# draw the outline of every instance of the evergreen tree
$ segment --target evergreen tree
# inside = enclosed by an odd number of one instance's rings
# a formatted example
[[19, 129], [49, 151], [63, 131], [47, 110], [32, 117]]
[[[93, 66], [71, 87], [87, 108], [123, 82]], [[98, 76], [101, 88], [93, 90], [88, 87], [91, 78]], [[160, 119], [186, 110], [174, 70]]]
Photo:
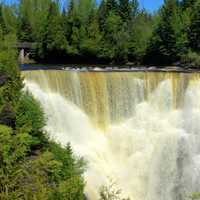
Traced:
[[106, 3], [106, 5], [108, 12], [112, 11], [113, 12], [117, 12], [118, 8], [118, 2], [115, 0], [107, 0]]
[[81, 26], [81, 20], [79, 16], [77, 8], [78, 8], [77, 2], [75, 0], [71, 0], [69, 6], [68, 10], [65, 14], [64, 19], [66, 20], [63, 25], [64, 27], [65, 35], [67, 39], [68, 43], [67, 53], [70, 58], [71, 59], [76, 56], [79, 55], [79, 40], [80, 42], [79, 30]]
[[142, 63], [144, 57], [148, 46], [149, 41], [152, 35], [153, 29], [153, 25], [154, 21], [153, 17], [144, 10], [136, 16], [133, 24], [131, 28], [130, 37], [129, 44], [128, 42], [129, 50], [129, 60], [137, 64], [138, 63]]
[[103, 37], [101, 41], [100, 50], [100, 55], [99, 53], [100, 58], [106, 61], [113, 62], [125, 62], [127, 61], [128, 49], [128, 44], [127, 46], [128, 39], [128, 35], [126, 31], [126, 29], [120, 16], [116, 15], [114, 12], [110, 12], [110, 13], [106, 20], [105, 25], [105, 29], [103, 33]]
[[119, 0], [119, 13], [121, 17], [125, 22], [129, 21], [137, 14], [139, 5], [137, 0], [130, 1], [128, 0]]
[[116, 16], [119, 12], [119, 6], [117, 1], [115, 0], [102, 0], [98, 10], [98, 15], [100, 30], [103, 31], [104, 31], [105, 27], [106, 21], [110, 13], [111, 12], [116, 14]]
[[[50, 60], [52, 58], [53, 60], [54, 62], [54, 58], [58, 59], [63, 59], [64, 55], [66, 52], [67, 47], [67, 43], [63, 29], [61, 19], [62, 19], [60, 14], [59, 11], [59, 7], [57, 3], [53, 2], [51, 2], [49, 9], [49, 13], [47, 17], [47, 21], [46, 34], [44, 38], [43, 39], [43, 52], [46, 58], [49, 57]], [[54, 57], [53, 59], [52, 55]]]
[[[69, 62], [86, 61], [96, 62], [101, 60], [103, 62], [124, 62], [129, 61], [137, 63], [142, 62], [144, 57], [146, 63], [165, 64], [171, 64], [177, 61], [189, 51], [199, 51], [199, 42], [195, 42], [199, 39], [198, 21], [199, 15], [199, 0], [165, 0], [164, 4], [160, 10], [154, 14], [150, 15], [139, 9], [139, 5], [138, 0], [102, 0], [99, 6], [96, 5], [95, 0], [70, 0], [67, 7], [61, 8], [59, 1], [49, 0], [20, 0], [18, 6], [8, 6], [1, 2], [0, 15], [0, 22], [2, 33], [15, 32], [17, 23], [17, 32], [18, 40], [28, 42], [34, 42], [37, 48], [31, 54], [36, 60], [49, 61], [54, 57], [61, 61], [69, 60]], [[155, 26], [154, 22], [158, 21]]]
[[91, 10], [89, 17], [88, 26], [87, 24], [85, 36], [81, 39], [80, 46], [80, 50], [83, 57], [87, 57], [85, 58], [94, 62], [96, 62], [98, 55], [99, 51], [99, 47], [101, 39], [102, 39], [102, 35], [100, 32], [100, 30], [97, 18], [95, 11], [96, 10]]
[[178, 57], [178, 55], [176, 43], [176, 34], [178, 15], [177, 16], [178, 11], [177, 2], [176, 0], [165, 0], [163, 8], [162, 6], [160, 17], [160, 21], [152, 36], [147, 54], [147, 58], [146, 62], [151, 62], [157, 64], [163, 64], [161, 63], [170, 64], [176, 61]]
[[3, 6], [2, 10], [3, 16], [4, 21], [6, 30], [6, 34], [12, 33], [16, 33], [17, 29], [17, 23], [16, 8], [15, 6]]
[[184, 10], [185, 9], [192, 8], [194, 5], [198, 0], [182, 0], [180, 3]]
[[108, 15], [107, 7], [106, 4], [105, 0], [102, 0], [98, 10], [98, 14], [97, 12], [98, 16], [98, 21], [101, 32], [102, 31], [105, 29], [105, 25], [106, 19]]
[[30, 15], [32, 7], [31, 5], [32, 1], [29, 2], [29, 3], [25, 0], [20, 0], [19, 5], [19, 14], [18, 21], [19, 19], [18, 30], [18, 38], [20, 41], [31, 42], [33, 41], [32, 32], [32, 27]]
[[198, 1], [194, 4], [196, 5], [193, 7], [191, 23], [189, 30], [189, 34], [188, 32], [189, 37], [190, 45], [193, 50], [200, 52], [200, 1]]

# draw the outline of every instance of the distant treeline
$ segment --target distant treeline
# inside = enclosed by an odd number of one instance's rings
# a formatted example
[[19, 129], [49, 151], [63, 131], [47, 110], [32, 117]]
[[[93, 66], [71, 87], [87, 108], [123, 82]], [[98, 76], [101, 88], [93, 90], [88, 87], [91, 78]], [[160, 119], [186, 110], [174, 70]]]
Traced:
[[160, 65], [179, 64], [196, 66], [200, 65], [200, 0], [165, 0], [162, 8], [153, 14], [139, 8], [139, 4], [137, 0], [102, 0], [98, 6], [95, 0], [78, 0], [62, 1], [62, 7], [59, 1], [47, 0], [19, 0], [18, 4], [9, 6], [2, 3], [0, 11], [0, 22], [2, 31], [6, 33], [15, 32], [19, 41], [24, 42], [36, 42], [36, 48], [32, 50], [31, 55], [37, 62], [76, 63], [115, 63], [152, 64]]

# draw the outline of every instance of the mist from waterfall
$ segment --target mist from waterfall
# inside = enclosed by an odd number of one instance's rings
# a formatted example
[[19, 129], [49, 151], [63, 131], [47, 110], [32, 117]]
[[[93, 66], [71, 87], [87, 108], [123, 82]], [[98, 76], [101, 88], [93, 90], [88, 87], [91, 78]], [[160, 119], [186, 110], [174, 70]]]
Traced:
[[84, 157], [88, 163], [88, 167], [85, 176], [87, 182], [86, 187], [86, 193], [91, 200], [98, 200], [98, 190], [101, 185], [106, 185], [111, 178], [117, 183], [117, 187], [121, 188], [125, 197], [129, 196], [133, 200], [182, 200], [187, 199], [188, 195], [199, 190], [200, 186], [200, 75], [196, 73], [188, 74], [179, 73], [123, 72], [114, 72], [110, 73], [102, 72], [91, 72], [49, 71], [39, 71], [33, 71], [23, 72], [26, 87], [41, 103], [47, 118], [47, 124], [45, 128], [50, 138], [65, 146], [69, 141], [77, 154]]

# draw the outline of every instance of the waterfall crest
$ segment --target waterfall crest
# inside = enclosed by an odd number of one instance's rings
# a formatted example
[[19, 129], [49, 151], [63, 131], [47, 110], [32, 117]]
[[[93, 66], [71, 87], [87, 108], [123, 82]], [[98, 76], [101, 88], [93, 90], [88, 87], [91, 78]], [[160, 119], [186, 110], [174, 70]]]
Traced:
[[79, 155], [83, 156], [88, 162], [88, 169], [85, 176], [87, 182], [86, 191], [91, 200], [98, 200], [98, 189], [102, 184], [106, 184], [111, 177], [116, 182], [118, 187], [122, 189], [125, 197], [129, 196], [133, 200], [184, 200], [192, 192], [198, 191], [200, 187], [200, 74], [196, 73], [187, 74], [181, 73], [125, 72], [82, 72], [58, 71], [54, 70], [50, 71], [27, 71], [22, 73], [25, 78], [25, 86], [41, 103], [48, 119], [46, 129], [52, 139], [64, 145], [70, 142]]

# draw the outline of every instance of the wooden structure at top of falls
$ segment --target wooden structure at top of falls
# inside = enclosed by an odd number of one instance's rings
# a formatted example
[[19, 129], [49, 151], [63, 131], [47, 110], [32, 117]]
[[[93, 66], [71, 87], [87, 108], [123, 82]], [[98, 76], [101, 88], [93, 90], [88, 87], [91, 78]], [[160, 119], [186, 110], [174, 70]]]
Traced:
[[29, 54], [30, 56], [30, 51], [35, 48], [36, 44], [37, 43], [25, 42], [20, 42], [16, 44], [15, 47], [19, 50], [19, 54], [18, 59], [19, 63], [22, 64], [29, 63], [30, 61]]

